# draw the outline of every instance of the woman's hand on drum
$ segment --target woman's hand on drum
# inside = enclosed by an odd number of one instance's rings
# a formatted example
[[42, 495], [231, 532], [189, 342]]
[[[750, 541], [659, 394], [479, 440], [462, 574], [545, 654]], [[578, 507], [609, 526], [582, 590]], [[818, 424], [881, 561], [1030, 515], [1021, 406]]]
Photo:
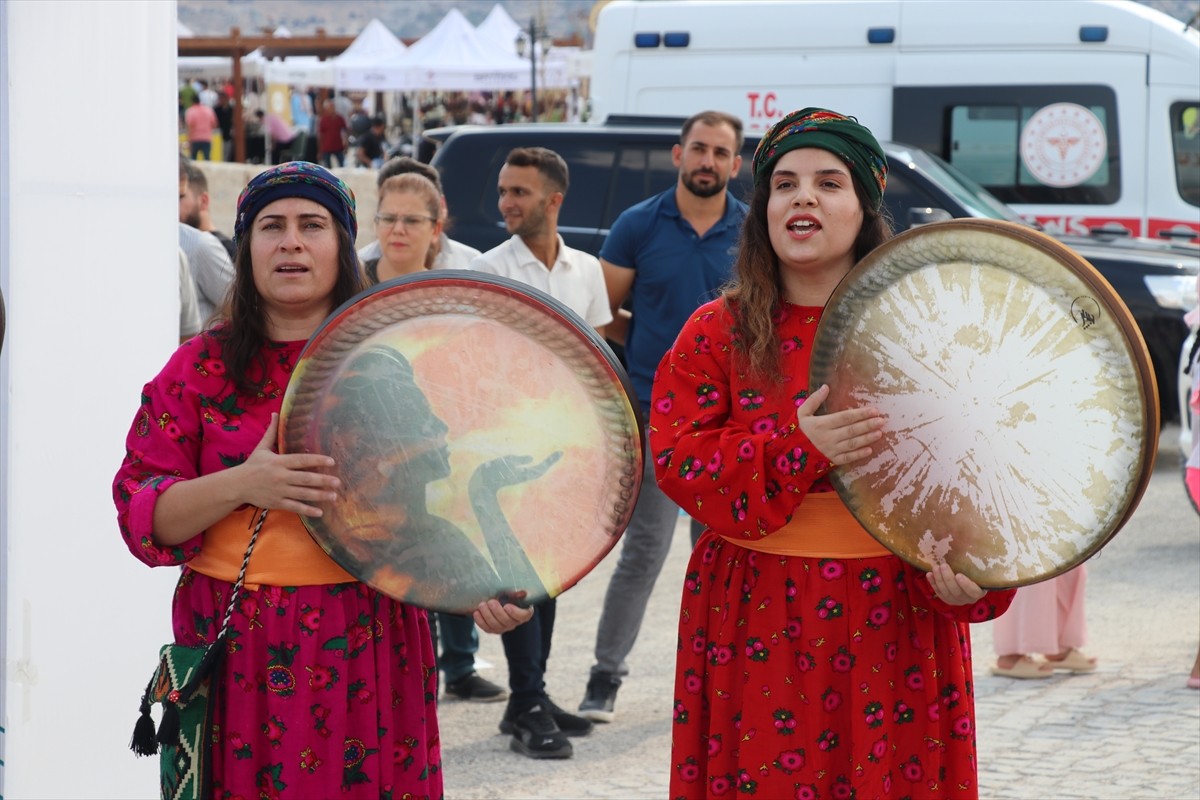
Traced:
[[499, 599], [492, 598], [480, 604], [473, 614], [474, 621], [478, 627], [488, 633], [497, 634], [510, 631], [532, 618], [534, 612], [533, 608], [523, 608], [511, 603], [502, 603]]
[[958, 573], [954, 573], [952, 568], [947, 564], [943, 562], [934, 565], [933, 569], [926, 576], [929, 583], [936, 596], [947, 604], [957, 606], [972, 604], [981, 599], [987, 592], [965, 575]]
[[321, 517], [323, 512], [314, 503], [337, 501], [340, 480], [317, 470], [331, 468], [335, 463], [331, 457], [318, 454], [277, 454], [274, 449], [278, 430], [278, 414], [273, 413], [270, 423], [263, 437], [244, 463], [235, 468], [243, 501], [258, 507], [291, 511], [304, 516]]
[[846, 465], [870, 456], [872, 452], [871, 444], [879, 440], [883, 435], [881, 429], [886, 419], [873, 407], [850, 409], [818, 416], [817, 411], [829, 394], [829, 385], [823, 385], [805, 399], [797, 410], [797, 422], [800, 429], [820, 452], [835, 466]]

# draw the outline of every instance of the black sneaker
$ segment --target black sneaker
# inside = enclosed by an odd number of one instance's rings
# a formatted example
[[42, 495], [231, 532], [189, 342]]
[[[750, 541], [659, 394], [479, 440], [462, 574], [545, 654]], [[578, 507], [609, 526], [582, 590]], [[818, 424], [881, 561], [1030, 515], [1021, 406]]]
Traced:
[[457, 681], [447, 683], [445, 690], [446, 694], [463, 700], [477, 702], [495, 702], [506, 699], [508, 695], [507, 691], [501, 687], [483, 678], [473, 671], [463, 678]]
[[[559, 729], [567, 736], [583, 736], [589, 734], [594, 728], [593, 723], [589, 720], [566, 711], [547, 698], [541, 702]], [[510, 707], [500, 721], [499, 728], [502, 733], [511, 734], [514, 730], [514, 718]]]
[[593, 674], [589, 680], [584, 698], [578, 709], [581, 716], [593, 721], [607, 723], [612, 722], [615, 716], [614, 708], [616, 695], [621, 683], [621, 679], [609, 673], [599, 672]]
[[539, 704], [516, 716], [511, 725], [512, 735], [510, 742], [510, 749], [531, 758], [540, 759], [559, 759], [570, 758], [573, 754], [573, 748], [566, 736], [558, 727], [548, 710]]

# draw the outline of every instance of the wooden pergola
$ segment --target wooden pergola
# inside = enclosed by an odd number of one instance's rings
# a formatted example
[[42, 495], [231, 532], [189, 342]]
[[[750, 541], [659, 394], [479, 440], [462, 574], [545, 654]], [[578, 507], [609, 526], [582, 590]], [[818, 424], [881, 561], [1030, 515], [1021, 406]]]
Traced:
[[273, 37], [265, 35], [245, 36], [235, 26], [227, 37], [199, 36], [178, 38], [178, 55], [183, 56], [228, 56], [231, 60], [231, 79], [234, 95], [232, 99], [234, 142], [234, 159], [239, 162], [244, 161], [246, 150], [242, 100], [243, 95], [241, 59], [249, 53], [259, 49], [267, 59], [281, 58], [292, 55], [313, 55], [323, 60], [339, 55], [354, 41], [354, 36], [327, 36], [321, 28], [312, 36]]

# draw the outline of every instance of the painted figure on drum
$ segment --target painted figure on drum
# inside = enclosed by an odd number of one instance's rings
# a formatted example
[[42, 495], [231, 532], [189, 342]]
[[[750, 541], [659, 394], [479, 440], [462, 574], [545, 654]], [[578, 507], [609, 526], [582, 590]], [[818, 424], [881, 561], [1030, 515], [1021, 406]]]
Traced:
[[558, 451], [533, 465], [529, 456], [510, 455], [490, 460], [476, 467], [468, 484], [468, 494], [482, 532], [488, 556], [455, 524], [429, 512], [425, 495], [429, 484], [450, 476], [450, 456], [446, 440], [448, 426], [433, 411], [406, 357], [392, 347], [374, 346], [354, 357], [333, 391], [324, 448], [342, 467], [343, 500], [332, 506], [329, 527], [340, 532], [331, 555], [354, 574], [390, 596], [466, 613], [485, 598], [504, 596], [515, 600], [547, 594], [545, 587], [505, 517], [496, 496], [501, 489], [536, 479], [547, 472], [562, 456]]
[[892, 235], [882, 202], [887, 170], [884, 153], [872, 133], [852, 118], [823, 109], [809, 108], [786, 115], [767, 132], [753, 157], [754, 190], [742, 232], [732, 285], [716, 300], [697, 308], [658, 367], [651, 396], [650, 441], [660, 488], [706, 528], [689, 561], [681, 606], [675, 690], [670, 795], [674, 799], [752, 794], [762, 797], [978, 797], [969, 623], [990, 620], [1008, 608], [1012, 590], [987, 592], [942, 562], [925, 574], [883, 548], [858, 524], [828, 480], [832, 471], [870, 456], [888, 421], [871, 406], [817, 414], [831, 387], [809, 385], [810, 353], [826, 300], [857, 261]]

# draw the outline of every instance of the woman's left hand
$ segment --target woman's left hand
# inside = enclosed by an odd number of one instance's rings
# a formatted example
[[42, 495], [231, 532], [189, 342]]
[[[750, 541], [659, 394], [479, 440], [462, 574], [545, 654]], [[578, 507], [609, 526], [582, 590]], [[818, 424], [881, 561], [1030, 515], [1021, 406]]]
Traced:
[[498, 600], [493, 598], [481, 603], [473, 613], [474, 621], [478, 627], [488, 633], [497, 634], [510, 631], [532, 618], [534, 612], [532, 608], [525, 608], [509, 603], [502, 603]]
[[971, 604], [979, 600], [987, 593], [966, 575], [954, 573], [951, 567], [945, 563], [936, 564], [926, 577], [936, 596], [948, 604], [958, 606]]

